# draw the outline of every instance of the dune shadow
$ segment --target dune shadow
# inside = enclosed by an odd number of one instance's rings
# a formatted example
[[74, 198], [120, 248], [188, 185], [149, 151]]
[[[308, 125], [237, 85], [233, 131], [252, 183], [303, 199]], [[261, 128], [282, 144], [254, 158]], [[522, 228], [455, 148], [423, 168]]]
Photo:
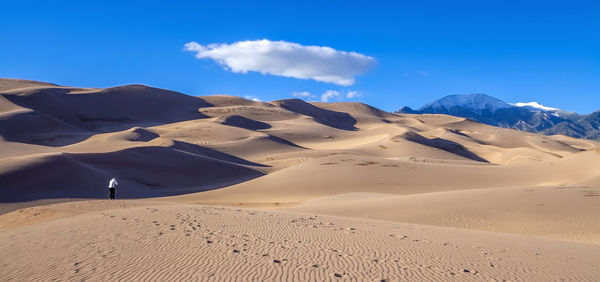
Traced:
[[225, 125], [237, 127], [250, 130], [262, 130], [271, 128], [270, 124], [260, 121], [255, 120], [241, 116], [237, 115], [230, 115], [222, 119], [221, 123]]
[[[3, 195], [0, 199], [0, 203], [22, 202], [45, 199], [90, 198], [103, 199], [107, 198], [107, 183], [112, 176], [119, 177], [118, 196], [123, 199], [145, 198], [176, 195], [199, 192], [221, 188], [240, 183], [265, 175], [262, 170], [234, 163], [231, 155], [202, 150], [220, 158], [226, 157], [229, 161], [192, 153], [171, 147], [156, 147], [151, 146], [131, 148], [107, 153], [62, 154], [41, 157], [17, 169], [0, 174], [0, 191]], [[238, 163], [245, 161], [237, 158]]]
[[151, 124], [165, 124], [207, 117], [197, 109], [214, 106], [201, 98], [195, 97], [172, 91], [140, 85], [127, 85], [104, 89], [96, 92], [76, 94], [71, 93], [72, 89], [66, 88], [48, 88], [40, 89], [26, 95], [16, 95], [2, 94], [7, 100], [21, 107], [31, 109], [83, 129], [99, 132], [110, 132], [123, 130], [140, 124], [144, 125]]
[[0, 118], [0, 133], [6, 140], [46, 146], [58, 147], [73, 144], [84, 140], [97, 133], [105, 133], [122, 131], [134, 127], [142, 127], [162, 125], [177, 122], [206, 118], [198, 109], [214, 106], [201, 98], [190, 96], [177, 92], [140, 85], [128, 85], [126, 86], [114, 87], [95, 92], [75, 94], [71, 88], [43, 88], [23, 95], [7, 94], [0, 94], [9, 102], [31, 111], [5, 115]]
[[159, 135], [143, 128], [136, 128], [132, 131], [138, 135], [134, 138], [130, 139], [130, 141], [143, 142], [147, 142], [157, 138], [161, 136]]
[[298, 145], [288, 140], [269, 134], [268, 138], [273, 141], [278, 143], [294, 147], [302, 149], [308, 149], [308, 148]]
[[71, 125], [47, 115], [34, 111], [16, 113], [0, 117], [0, 135], [7, 141], [24, 143], [28, 144], [49, 146], [54, 147], [59, 147], [69, 145], [83, 141], [93, 135], [94, 133], [88, 131]]
[[287, 99], [285, 100], [276, 101], [279, 105], [281, 107], [289, 111], [312, 117], [317, 122], [324, 125], [338, 129], [352, 131], [359, 129], [355, 127], [357, 121], [349, 113], [340, 112], [329, 110], [318, 107], [299, 99]]
[[416, 133], [406, 134], [406, 140], [443, 150], [475, 161], [484, 162], [489, 162], [476, 154], [472, 152], [467, 149], [462, 145], [456, 142], [438, 137], [430, 139]]
[[249, 161], [242, 158], [209, 148], [185, 142], [181, 141], [173, 140], [174, 144], [171, 148], [177, 149], [183, 151], [193, 154], [207, 157], [223, 161], [244, 165], [260, 167], [270, 167], [270, 166], [262, 164]]

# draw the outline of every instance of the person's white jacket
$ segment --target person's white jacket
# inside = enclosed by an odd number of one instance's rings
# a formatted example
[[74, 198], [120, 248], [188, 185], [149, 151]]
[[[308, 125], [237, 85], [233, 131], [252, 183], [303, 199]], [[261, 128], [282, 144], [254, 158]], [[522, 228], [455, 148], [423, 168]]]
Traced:
[[118, 184], [117, 180], [115, 179], [117, 178], [112, 178], [109, 182], [109, 186], [107, 187], [112, 188], [116, 188], [116, 187]]

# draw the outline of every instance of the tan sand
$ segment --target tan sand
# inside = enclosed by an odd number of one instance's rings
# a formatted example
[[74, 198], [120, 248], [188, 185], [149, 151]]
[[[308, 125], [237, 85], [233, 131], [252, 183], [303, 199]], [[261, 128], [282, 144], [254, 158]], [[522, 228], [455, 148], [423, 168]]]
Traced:
[[3, 251], [0, 261], [0, 274], [5, 281], [20, 280], [163, 280], [312, 281], [332, 280], [389, 281], [420, 280], [481, 281], [544, 281], [563, 280], [593, 281], [599, 278], [600, 246], [510, 235], [418, 225], [282, 212], [189, 205], [158, 205], [136, 206], [132, 203], [96, 201], [71, 206], [100, 209], [76, 216], [38, 224], [14, 228], [0, 232], [0, 247]]
[[[295, 99], [266, 102], [256, 102], [225, 95], [196, 97], [137, 84], [103, 89], [68, 87], [22, 80], [0, 79], [0, 248], [2, 252], [0, 275], [8, 280], [77, 280], [87, 278], [102, 280], [165, 280], [237, 278], [243, 280], [320, 280], [344, 278], [352, 280], [462, 280], [598, 280], [598, 248], [600, 241], [600, 142], [561, 136], [546, 136], [493, 127], [452, 116], [392, 114], [361, 103], [310, 103]], [[123, 201], [105, 202], [107, 181], [114, 175], [120, 177], [117, 194]], [[232, 206], [236, 208], [217, 208], [208, 206]]]
[[600, 189], [587, 187], [527, 187], [523, 188], [496, 188], [450, 191], [401, 196], [386, 194], [364, 193], [349, 193], [312, 200], [294, 207], [290, 210], [315, 213], [414, 223], [521, 234], [600, 244], [600, 223], [597, 216], [600, 212], [600, 205], [596, 199], [600, 194]]

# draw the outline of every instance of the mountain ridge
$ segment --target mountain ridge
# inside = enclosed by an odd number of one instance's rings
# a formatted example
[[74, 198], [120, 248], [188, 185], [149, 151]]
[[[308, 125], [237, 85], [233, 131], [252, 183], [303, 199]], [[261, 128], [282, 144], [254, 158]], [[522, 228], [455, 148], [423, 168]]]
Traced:
[[542, 105], [536, 102], [518, 103], [509, 103], [485, 94], [458, 94], [445, 96], [428, 103], [416, 110], [405, 106], [394, 113], [418, 114], [444, 114], [466, 118], [494, 126], [550, 135], [561, 134], [573, 137], [587, 139], [600, 139], [600, 110], [586, 115], [565, 111], [555, 108]]

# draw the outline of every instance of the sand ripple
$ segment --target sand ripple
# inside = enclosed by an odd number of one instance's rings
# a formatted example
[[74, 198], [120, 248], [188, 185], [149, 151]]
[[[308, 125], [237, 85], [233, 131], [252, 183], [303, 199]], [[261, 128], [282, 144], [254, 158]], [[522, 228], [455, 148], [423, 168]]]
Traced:
[[87, 280], [163, 281], [168, 280], [302, 281], [345, 280], [362, 281], [429, 280], [454, 280], [459, 281], [482, 280], [508, 280], [541, 281], [563, 280], [594, 281], [600, 277], [600, 246], [594, 245], [456, 229], [295, 213], [187, 205], [162, 205], [111, 209], [0, 231], [0, 276], [4, 281]]

